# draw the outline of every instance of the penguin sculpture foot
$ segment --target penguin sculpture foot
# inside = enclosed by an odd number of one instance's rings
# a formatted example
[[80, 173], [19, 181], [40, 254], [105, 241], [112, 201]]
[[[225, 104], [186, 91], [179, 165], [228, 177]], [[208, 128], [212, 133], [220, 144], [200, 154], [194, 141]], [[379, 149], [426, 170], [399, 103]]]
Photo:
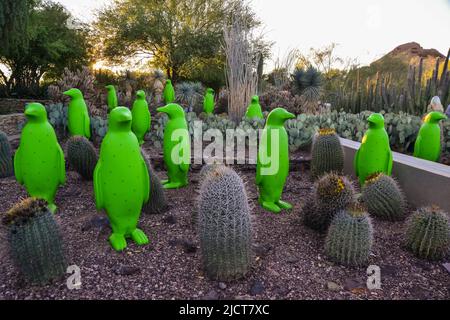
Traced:
[[131, 233], [131, 237], [134, 242], [138, 245], [144, 245], [149, 243], [148, 237], [147, 237], [143, 231], [137, 228]]
[[114, 250], [118, 251], [122, 251], [127, 247], [127, 243], [124, 235], [116, 233], [113, 233], [109, 238], [110, 243]]
[[188, 184], [187, 183], [177, 182], [169, 182], [165, 184], [163, 184], [163, 188], [166, 189], [179, 189], [184, 187]]
[[287, 210], [292, 209], [293, 206], [290, 203], [280, 200], [276, 203], [281, 209], [285, 209]]
[[265, 209], [272, 212], [276, 213], [280, 213], [281, 212], [281, 208], [276, 204], [273, 202], [261, 202], [261, 206]]
[[56, 210], [57, 210], [57, 206], [56, 205], [52, 203], [51, 205], [49, 202], [48, 206], [48, 210], [49, 209], [51, 213], [55, 214]]
[[169, 181], [168, 179], [164, 179], [166, 180], [161, 180], [161, 184], [164, 185], [170, 182]]

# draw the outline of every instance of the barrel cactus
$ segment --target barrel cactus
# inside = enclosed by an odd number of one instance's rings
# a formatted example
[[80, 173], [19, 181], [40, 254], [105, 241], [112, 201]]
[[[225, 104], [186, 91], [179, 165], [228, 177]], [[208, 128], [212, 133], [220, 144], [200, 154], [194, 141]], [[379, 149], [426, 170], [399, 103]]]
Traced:
[[430, 260], [439, 260], [443, 258], [447, 255], [450, 249], [450, 228], [448, 215], [437, 207], [435, 206], [417, 209], [407, 221], [406, 238], [406, 247], [419, 258]]
[[13, 175], [14, 171], [12, 157], [11, 147], [7, 136], [4, 132], [0, 131], [0, 178], [3, 178], [8, 177]]
[[325, 254], [332, 260], [343, 265], [357, 266], [366, 263], [369, 257], [373, 241], [373, 229], [369, 215], [358, 205], [351, 205], [348, 208], [337, 213], [333, 219], [328, 231], [325, 243]]
[[160, 214], [164, 212], [167, 207], [167, 201], [162, 184], [160, 179], [153, 168], [149, 159], [148, 155], [142, 150], [142, 154], [147, 166], [148, 171], [150, 180], [150, 195], [148, 203], [143, 206], [143, 212], [149, 214]]
[[338, 212], [344, 209], [355, 201], [355, 192], [354, 187], [350, 180], [344, 176], [341, 176], [334, 173], [330, 173], [321, 177], [315, 184], [312, 191], [303, 208], [303, 223], [314, 230], [321, 232], [325, 232], [334, 216]]
[[229, 281], [241, 278], [246, 275], [250, 268], [252, 259], [251, 248], [251, 241], [252, 233], [249, 204], [243, 182], [237, 173], [229, 168], [222, 166], [208, 174], [200, 189], [200, 193], [198, 213], [198, 230], [204, 267], [209, 278], [222, 281]]
[[199, 179], [202, 183], [207, 176], [209, 174], [216, 169], [223, 167], [221, 166], [223, 165], [214, 163], [212, 164], [205, 164], [201, 169], [199, 175]]
[[314, 138], [311, 153], [312, 158], [311, 161], [311, 173], [314, 178], [318, 178], [324, 174], [332, 172], [342, 173], [344, 166], [344, 153], [339, 138], [334, 129], [320, 129]]
[[91, 142], [82, 136], [73, 136], [68, 140], [67, 145], [67, 156], [69, 165], [85, 179], [88, 180], [92, 180], [95, 167], [98, 161], [98, 157], [96, 151]]
[[376, 173], [367, 177], [366, 182], [363, 188], [361, 197], [360, 199], [366, 206], [370, 215], [384, 220], [398, 221], [405, 218], [406, 206], [405, 198], [400, 188], [397, 183], [393, 178], [382, 173]]
[[27, 198], [13, 207], [6, 215], [3, 219], [3, 223], [8, 229], [8, 238], [10, 249], [12, 259], [20, 272], [26, 280], [33, 284], [43, 285], [52, 280], [60, 278], [66, 271], [66, 260], [63, 250], [61, 233], [52, 213], [49, 210], [45, 201], [40, 199], [32, 198]]

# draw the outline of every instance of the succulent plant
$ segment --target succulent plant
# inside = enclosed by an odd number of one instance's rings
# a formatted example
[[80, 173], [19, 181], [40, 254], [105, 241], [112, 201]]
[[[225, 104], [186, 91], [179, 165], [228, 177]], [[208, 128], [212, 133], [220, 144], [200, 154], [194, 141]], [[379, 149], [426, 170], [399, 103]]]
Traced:
[[165, 194], [164, 189], [158, 176], [154, 170], [151, 164], [149, 156], [142, 150], [142, 155], [146, 163], [149, 174], [150, 182], [150, 195], [148, 203], [143, 206], [143, 212], [149, 214], [160, 214], [164, 212], [167, 208], [167, 200]]
[[325, 242], [325, 254], [332, 260], [343, 265], [357, 266], [366, 263], [369, 257], [373, 241], [373, 229], [369, 215], [360, 207], [352, 204], [349, 208], [339, 211], [333, 219], [329, 228]]
[[8, 240], [12, 259], [20, 272], [29, 283], [43, 285], [54, 279], [57, 279], [64, 275], [67, 266], [62, 244], [62, 238], [57, 224], [45, 201], [33, 198], [27, 198], [13, 207], [6, 215], [3, 219], [3, 224], [8, 228]]
[[336, 213], [346, 208], [351, 204], [355, 202], [355, 192], [354, 187], [350, 180], [344, 176], [340, 176], [334, 173], [330, 173], [321, 177], [314, 185], [312, 193], [307, 200], [303, 208], [303, 223], [307, 226], [317, 231], [322, 232], [326, 231]]
[[444, 258], [448, 255], [450, 248], [450, 224], [448, 214], [435, 206], [420, 208], [409, 217], [406, 224], [406, 247], [415, 255], [420, 258], [430, 260], [439, 260]]
[[204, 267], [209, 278], [222, 281], [229, 281], [243, 277], [249, 271], [252, 259], [251, 247], [252, 232], [249, 207], [246, 192], [242, 180], [236, 172], [229, 168], [223, 166], [209, 173], [202, 184], [200, 190], [198, 222], [198, 230]]
[[405, 218], [406, 208], [406, 203], [405, 198], [400, 188], [397, 183], [393, 178], [382, 173], [376, 173], [367, 177], [366, 182], [363, 188], [360, 201], [365, 204], [368, 209], [368, 211], [371, 216], [386, 220], [397, 221]]
[[4, 178], [12, 176], [14, 173], [13, 161], [12, 156], [11, 146], [9, 142], [8, 137], [3, 131], [0, 131], [0, 178]]
[[91, 142], [83, 136], [72, 136], [67, 142], [67, 157], [69, 165], [77, 172], [86, 180], [92, 180], [94, 171], [98, 160], [98, 157], [95, 149]]
[[335, 129], [320, 129], [313, 140], [311, 155], [312, 156], [311, 163], [311, 173], [314, 178], [318, 178], [324, 174], [332, 172], [338, 173], [342, 173], [344, 166], [344, 154], [339, 137], [336, 133]]
[[57, 103], [55, 104], [45, 105], [45, 106], [47, 113], [48, 120], [53, 127], [60, 132], [64, 134], [67, 132], [68, 116], [68, 107], [63, 105], [62, 103]]
[[107, 120], [102, 118], [103, 117], [95, 116], [91, 118], [91, 131], [93, 135], [101, 139], [106, 135], [108, 128], [108, 124]]

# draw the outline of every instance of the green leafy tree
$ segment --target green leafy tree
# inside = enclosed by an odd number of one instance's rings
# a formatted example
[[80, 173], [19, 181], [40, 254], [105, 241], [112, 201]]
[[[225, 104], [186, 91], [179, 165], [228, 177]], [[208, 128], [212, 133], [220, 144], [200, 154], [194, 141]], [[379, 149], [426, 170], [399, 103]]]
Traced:
[[[7, 94], [14, 93], [20, 95], [36, 95], [39, 91], [40, 83], [44, 76], [48, 80], [54, 79], [63, 72], [64, 68], [74, 69], [88, 63], [88, 30], [86, 26], [75, 22], [70, 14], [62, 5], [52, 2], [28, 1], [29, 9], [26, 17], [22, 17], [26, 22], [26, 28], [14, 36], [9, 36], [7, 50], [0, 49], [0, 62], [7, 70], [0, 74]], [[15, 14], [19, 16], [24, 14], [23, 11]], [[9, 23], [11, 29], [14, 23]]]
[[206, 70], [215, 70], [213, 78], [205, 81], [212, 84], [223, 83], [223, 77], [216, 71], [220, 69], [224, 62], [221, 44], [223, 26], [227, 21], [233, 11], [245, 16], [249, 28], [256, 26], [258, 22], [249, 7], [243, 1], [231, 0], [114, 0], [112, 5], [100, 11], [95, 25], [97, 42], [97, 49], [106, 60], [115, 63], [120, 63], [129, 58], [150, 58], [153, 66], [165, 70], [167, 76], [173, 80], [190, 77], [189, 67], [195, 67], [193, 78], [198, 78], [198, 74]]

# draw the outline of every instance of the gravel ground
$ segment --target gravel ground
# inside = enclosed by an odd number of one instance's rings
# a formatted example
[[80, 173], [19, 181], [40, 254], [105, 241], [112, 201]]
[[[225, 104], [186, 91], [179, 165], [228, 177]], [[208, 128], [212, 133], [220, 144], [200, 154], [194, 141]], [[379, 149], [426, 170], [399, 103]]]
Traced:
[[[402, 248], [403, 223], [381, 222], [374, 220], [375, 243], [369, 265], [378, 265], [381, 269], [382, 289], [371, 291], [366, 289], [366, 267], [356, 268], [343, 267], [329, 262], [323, 254], [323, 237], [302, 225], [299, 221], [302, 205], [311, 188], [308, 171], [296, 170], [289, 175], [283, 198], [294, 205], [293, 210], [277, 215], [265, 211], [258, 206], [256, 189], [254, 183], [254, 172], [235, 167], [245, 181], [250, 202], [253, 206], [254, 249], [255, 253], [253, 268], [245, 279], [225, 284], [208, 280], [202, 270], [198, 238], [191, 217], [196, 207], [197, 190], [199, 186], [198, 171], [193, 171], [190, 176], [190, 184], [186, 189], [166, 191], [170, 206], [166, 213], [157, 216], [143, 215], [139, 226], [149, 235], [151, 244], [140, 248], [130, 241], [125, 253], [115, 253], [107, 241], [110, 232], [103, 213], [98, 213], [95, 208], [92, 183], [81, 180], [75, 172], [68, 172], [67, 184], [59, 190], [56, 201], [59, 207], [56, 218], [62, 229], [69, 264], [81, 267], [82, 287], [78, 290], [68, 290], [65, 278], [43, 287], [29, 287], [13, 267], [8, 256], [5, 227], [0, 228], [0, 299], [336, 299], [450, 299], [450, 274], [443, 266], [443, 262], [434, 263], [418, 260]], [[0, 179], [0, 211], [5, 211], [20, 199], [26, 196], [24, 189], [15, 182], [14, 178]], [[165, 177], [165, 172], [159, 171], [161, 177]]]

